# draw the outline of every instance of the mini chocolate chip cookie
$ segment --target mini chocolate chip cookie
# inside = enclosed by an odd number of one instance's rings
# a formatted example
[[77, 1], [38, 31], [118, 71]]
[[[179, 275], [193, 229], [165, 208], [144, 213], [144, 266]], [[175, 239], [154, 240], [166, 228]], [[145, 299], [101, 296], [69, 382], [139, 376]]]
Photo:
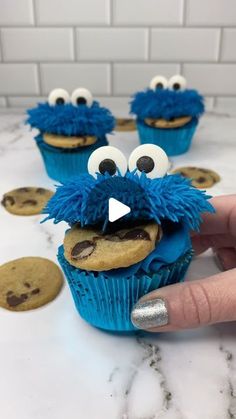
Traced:
[[115, 131], [125, 132], [129, 131], [134, 131], [137, 129], [136, 126], [135, 120], [131, 118], [116, 118], [116, 122]]
[[56, 147], [65, 148], [72, 148], [83, 147], [88, 146], [94, 144], [97, 140], [98, 139], [94, 136], [77, 136], [79, 137], [73, 136], [67, 136], [52, 134], [45, 133], [43, 136], [44, 141], [49, 145]]
[[55, 263], [47, 259], [39, 257], [24, 257], [22, 258], [11, 261], [0, 266], [0, 306], [13, 311], [21, 311], [30, 310], [42, 306], [51, 301], [57, 296], [63, 285], [63, 274]]
[[40, 214], [45, 206], [48, 200], [52, 197], [53, 193], [52, 191], [39, 187], [23, 187], [21, 188], [15, 189], [9, 192], [4, 194], [1, 203], [5, 208], [9, 212], [12, 214], [26, 216], [31, 215]]
[[65, 236], [64, 243], [64, 251], [65, 257], [70, 264], [81, 269], [96, 271], [103, 271], [125, 267], [132, 265], [146, 258], [154, 249], [161, 236], [161, 227], [155, 223], [149, 223], [130, 228], [124, 228], [109, 234], [103, 234], [98, 230], [90, 228], [81, 228], [78, 224], [69, 230]]
[[176, 169], [171, 173], [177, 173], [187, 178], [192, 179], [192, 185], [196, 187], [196, 188], [203, 189], [212, 187], [214, 184], [220, 181], [220, 176], [215, 172], [213, 170], [195, 167], [190, 166], [192, 167], [181, 167]]

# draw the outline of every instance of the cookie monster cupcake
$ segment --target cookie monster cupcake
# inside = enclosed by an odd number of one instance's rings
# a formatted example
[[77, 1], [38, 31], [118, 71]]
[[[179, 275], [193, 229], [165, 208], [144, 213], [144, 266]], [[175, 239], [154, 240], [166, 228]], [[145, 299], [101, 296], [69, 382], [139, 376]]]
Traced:
[[152, 143], [162, 147], [169, 156], [182, 154], [188, 151], [200, 117], [204, 112], [204, 99], [196, 90], [186, 89], [186, 82], [185, 78], [179, 75], [175, 75], [168, 80], [162, 76], [157, 76], [152, 79], [150, 83], [149, 88], [144, 91], [136, 93], [133, 98], [131, 104], [131, 113], [135, 114], [137, 118], [137, 127], [141, 143]]
[[66, 90], [62, 89], [55, 89], [49, 94], [47, 103], [41, 103], [35, 108], [28, 110], [28, 116], [27, 123], [33, 128], [37, 128], [40, 132], [35, 138], [36, 143], [41, 153], [49, 177], [59, 181], [63, 181], [73, 176], [87, 171], [87, 165], [88, 159], [92, 152], [96, 149], [107, 144], [106, 135], [112, 131], [115, 125], [115, 120], [109, 110], [100, 106], [98, 102], [94, 101], [91, 93], [86, 88], [78, 88], [72, 93], [71, 98]]
[[[58, 258], [67, 279], [76, 306], [82, 318], [94, 326], [102, 329], [119, 332], [128, 332], [136, 330], [129, 317], [133, 306], [144, 294], [160, 287], [182, 281], [193, 255], [189, 232], [198, 229], [202, 212], [213, 212], [213, 208], [208, 201], [209, 197], [199, 190], [191, 186], [190, 181], [179, 175], [167, 175], [168, 161], [166, 154], [160, 147], [150, 144], [145, 144], [136, 148], [130, 156], [128, 164], [125, 157], [118, 149], [108, 146], [95, 150], [90, 157], [88, 163], [88, 173], [73, 179], [58, 187], [55, 194], [48, 203], [44, 211], [48, 215], [46, 219], [53, 219], [55, 223], [66, 221], [70, 227], [66, 232], [63, 245], [59, 247]], [[118, 208], [114, 203], [122, 205], [123, 217]]]

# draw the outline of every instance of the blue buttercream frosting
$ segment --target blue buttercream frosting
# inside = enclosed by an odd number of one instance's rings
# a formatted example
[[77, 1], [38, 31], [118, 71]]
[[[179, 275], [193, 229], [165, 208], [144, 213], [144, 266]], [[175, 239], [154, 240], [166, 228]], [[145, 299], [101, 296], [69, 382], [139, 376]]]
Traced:
[[109, 110], [100, 106], [98, 102], [94, 101], [91, 107], [85, 105], [75, 106], [71, 104], [52, 106], [47, 103], [39, 103], [35, 108], [27, 110], [28, 116], [27, 122], [32, 128], [36, 128], [42, 132], [50, 133], [58, 135], [73, 136], [87, 135], [90, 136], [103, 137], [114, 129], [115, 123], [115, 119]]
[[169, 120], [172, 118], [177, 118], [183, 116], [190, 116], [198, 119], [204, 112], [204, 98], [195, 90], [187, 89], [183, 91], [174, 91], [170, 89], [156, 89], [155, 91], [151, 89], [146, 89], [145, 91], [137, 92], [134, 96], [131, 102], [131, 113], [136, 114], [139, 120], [143, 120], [146, 118], [162, 118]]
[[188, 231], [187, 226], [178, 224], [175, 229], [170, 232], [166, 231], [163, 235], [161, 241], [157, 244], [155, 249], [142, 261], [127, 268], [123, 268], [106, 271], [106, 276], [117, 277], [128, 277], [135, 274], [141, 270], [147, 274], [152, 274], [158, 271], [162, 267], [173, 263], [186, 253], [191, 247], [191, 242]]

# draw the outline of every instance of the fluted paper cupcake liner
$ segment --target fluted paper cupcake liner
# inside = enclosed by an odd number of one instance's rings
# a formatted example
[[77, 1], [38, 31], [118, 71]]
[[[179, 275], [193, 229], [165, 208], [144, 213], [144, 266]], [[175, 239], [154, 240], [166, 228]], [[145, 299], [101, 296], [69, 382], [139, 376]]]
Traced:
[[61, 245], [58, 250], [58, 259], [67, 279], [76, 307], [82, 318], [93, 326], [106, 330], [120, 332], [129, 332], [137, 330], [130, 321], [130, 314], [133, 306], [138, 301], [140, 297], [153, 290], [164, 286], [183, 281], [186, 272], [191, 260], [193, 252], [190, 248], [185, 254], [174, 263], [161, 268], [156, 273], [149, 276], [143, 272], [137, 273], [131, 276], [122, 278], [107, 276], [105, 272], [94, 272], [81, 270], [74, 267], [68, 263], [64, 257], [64, 249]]
[[94, 144], [90, 146], [73, 149], [65, 149], [61, 148], [53, 147], [47, 144], [43, 140], [42, 135], [38, 135], [35, 139], [38, 147], [41, 153], [48, 176], [53, 179], [58, 181], [63, 182], [70, 178], [79, 174], [87, 172], [87, 163], [90, 156], [93, 151], [99, 147], [103, 146], [108, 144], [106, 138], [101, 139]]
[[172, 156], [182, 154], [188, 151], [190, 147], [192, 140], [194, 134], [198, 124], [198, 120], [196, 119], [182, 127], [167, 129], [154, 128], [147, 125], [143, 122], [138, 120], [137, 123], [137, 127], [139, 134], [141, 144], [150, 143], [157, 145], [164, 149], [164, 150], [168, 156]]

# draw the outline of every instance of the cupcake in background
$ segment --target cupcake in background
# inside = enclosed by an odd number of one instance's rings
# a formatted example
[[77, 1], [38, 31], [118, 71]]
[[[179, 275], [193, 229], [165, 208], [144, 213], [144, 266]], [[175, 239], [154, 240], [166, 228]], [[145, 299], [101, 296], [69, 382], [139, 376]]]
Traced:
[[[193, 254], [190, 239], [190, 230], [197, 230], [201, 221], [201, 213], [214, 211], [208, 200], [209, 197], [199, 190], [191, 186], [190, 181], [179, 175], [167, 175], [168, 161], [166, 153], [159, 147], [152, 144], [146, 144], [138, 147], [131, 153], [128, 164], [124, 155], [118, 149], [108, 146], [95, 150], [89, 158], [88, 173], [69, 181], [58, 187], [55, 194], [48, 203], [44, 211], [48, 215], [46, 219], [53, 219], [55, 223], [66, 221], [70, 227], [66, 232], [63, 245], [59, 248], [58, 259], [67, 279], [76, 306], [82, 318], [94, 326], [106, 330], [121, 332], [136, 331], [130, 319], [131, 310], [140, 297], [153, 290], [183, 280]], [[117, 214], [117, 205], [126, 205], [124, 212]]]
[[109, 110], [100, 106], [98, 102], [93, 100], [93, 97], [89, 90], [82, 88], [75, 89], [70, 97], [68, 92], [63, 89], [59, 88], [51, 91], [49, 95], [47, 103], [40, 103], [34, 108], [27, 111], [28, 115], [27, 123], [33, 128], [37, 128], [40, 132], [35, 138], [36, 143], [41, 153], [47, 173], [52, 178], [59, 181], [63, 181], [71, 177], [87, 171], [87, 164], [90, 154], [96, 149], [107, 144], [106, 134], [111, 133], [115, 125], [115, 120]]
[[131, 102], [131, 113], [136, 115], [137, 121], [137, 127], [141, 143], [152, 143], [162, 147], [169, 156], [182, 154], [188, 151], [200, 117], [204, 112], [204, 99], [196, 90], [186, 89], [186, 79], [180, 75], [175, 75], [168, 80], [164, 77], [158, 75], [151, 80], [149, 87], [145, 91], [137, 92], [134, 96]]

